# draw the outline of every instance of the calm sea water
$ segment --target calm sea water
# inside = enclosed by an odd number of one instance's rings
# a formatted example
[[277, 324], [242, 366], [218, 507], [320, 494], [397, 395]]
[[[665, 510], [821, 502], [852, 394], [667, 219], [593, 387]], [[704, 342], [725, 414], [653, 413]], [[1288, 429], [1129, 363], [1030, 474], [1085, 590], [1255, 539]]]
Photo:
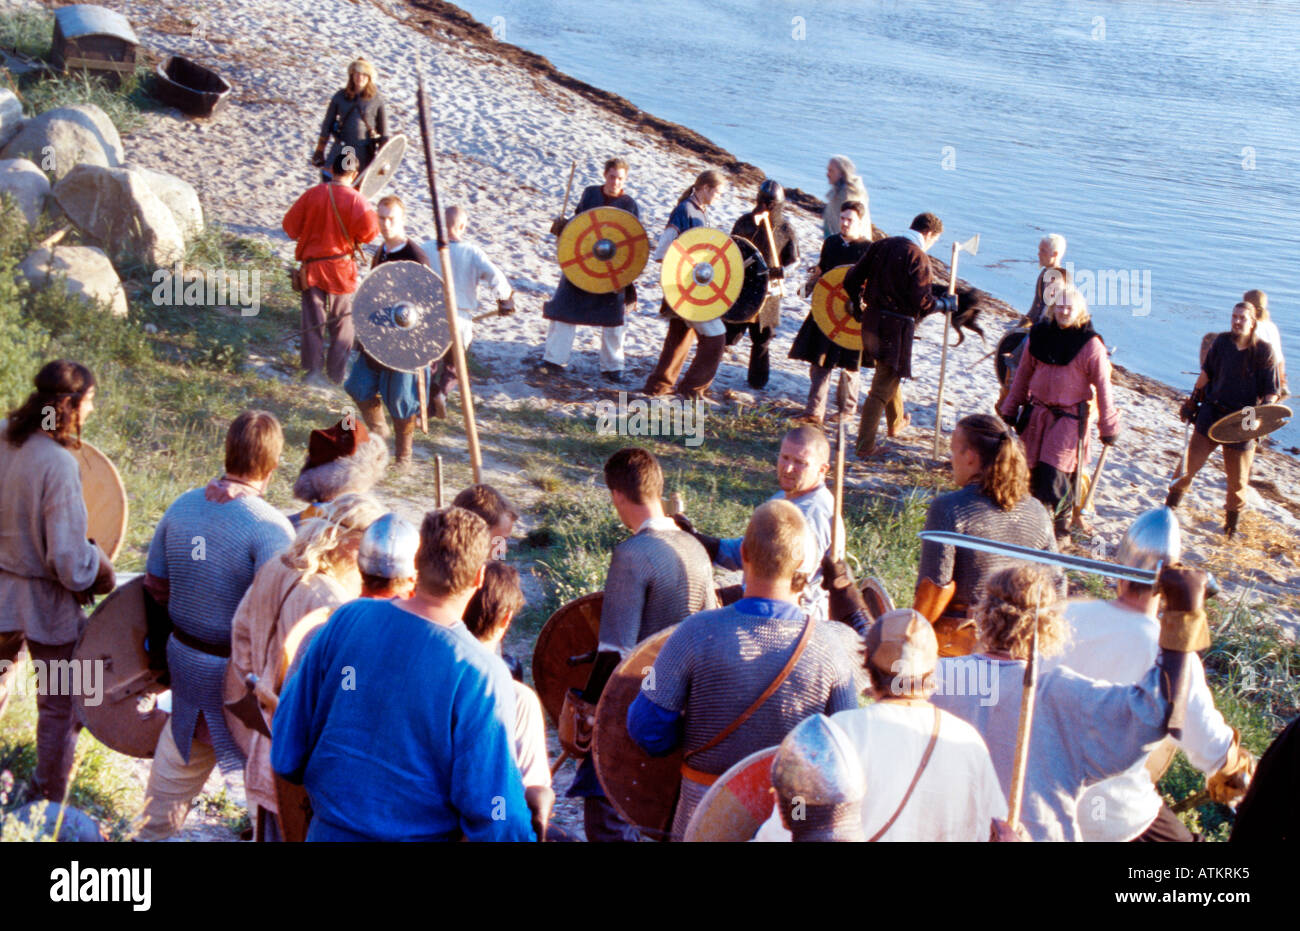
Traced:
[[[1093, 276], [1092, 314], [1119, 364], [1182, 388], [1191, 387], [1202, 333], [1227, 329], [1231, 308], [1247, 288], [1265, 289], [1300, 391], [1300, 231], [1300, 3], [1156, 2], [818, 0], [811, 2], [712, 0], [464, 0], [458, 4], [513, 43], [544, 55], [564, 72], [621, 95], [657, 116], [691, 127], [788, 185], [823, 194], [827, 156], [843, 152], [855, 161], [869, 189], [873, 221], [888, 231], [899, 231], [922, 209], [939, 213], [948, 231], [934, 252], [947, 260], [952, 239], [981, 233], [980, 255], [962, 258], [962, 277], [1022, 307], [1027, 306], [1037, 271], [1036, 243], [1046, 231], [1063, 233], [1081, 287]], [[1299, 423], [1277, 437], [1286, 446], [1300, 444]]]

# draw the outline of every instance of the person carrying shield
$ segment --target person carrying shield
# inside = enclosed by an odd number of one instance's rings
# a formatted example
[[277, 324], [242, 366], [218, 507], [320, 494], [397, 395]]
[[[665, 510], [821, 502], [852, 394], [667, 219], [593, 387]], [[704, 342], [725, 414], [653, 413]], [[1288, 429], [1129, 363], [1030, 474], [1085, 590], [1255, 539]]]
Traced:
[[863, 364], [874, 364], [875, 372], [862, 414], [856, 448], [857, 457], [865, 459], [877, 453], [876, 436], [883, 411], [890, 436], [896, 436], [905, 428], [907, 420], [900, 391], [902, 380], [912, 377], [911, 363], [913, 336], [918, 321], [934, 311], [949, 313], [956, 310], [955, 298], [933, 295], [928, 250], [944, 231], [942, 221], [932, 213], [917, 214], [906, 234], [875, 241], [846, 275], [843, 284], [856, 315], [862, 320]]
[[[1257, 319], [1252, 305], [1243, 301], [1233, 307], [1230, 332], [1218, 334], [1206, 356], [1192, 394], [1180, 407], [1180, 419], [1195, 426], [1186, 454], [1186, 470], [1170, 487], [1165, 504], [1177, 509], [1194, 478], [1219, 443], [1209, 437], [1211, 427], [1224, 418], [1240, 412], [1245, 431], [1257, 405], [1275, 403], [1281, 390], [1281, 378], [1271, 346], [1257, 338]], [[1256, 439], [1223, 443], [1223, 466], [1227, 479], [1224, 534], [1231, 539], [1237, 530], [1255, 453]]]
[[754, 210], [740, 217], [733, 226], [730, 234], [747, 239], [757, 247], [768, 267], [768, 293], [754, 319], [747, 322], [724, 321], [727, 346], [733, 346], [746, 332], [751, 336], [751, 346], [747, 375], [748, 386], [760, 390], [766, 387], [770, 374], [769, 345], [775, 329], [779, 326], [785, 269], [795, 264], [799, 258], [798, 242], [793, 227], [784, 215], [785, 195], [783, 186], [768, 178], [760, 184]]
[[375, 209], [350, 185], [356, 174], [355, 161], [342, 152], [335, 159], [333, 180], [313, 186], [300, 196], [281, 221], [284, 233], [297, 242], [294, 258], [302, 263], [298, 273], [301, 289], [301, 361], [307, 383], [319, 387], [332, 387], [320, 375], [323, 342], [321, 330], [328, 327], [330, 340], [325, 367], [331, 382], [342, 384], [355, 337], [351, 311], [352, 298], [358, 283], [356, 256], [362, 244], [370, 242], [380, 233]]
[[[795, 418], [796, 422], [818, 425], [823, 423], [831, 378], [836, 367], [842, 370], [836, 396], [838, 412], [832, 420], [854, 417], [857, 411], [861, 352], [843, 348], [825, 335], [810, 312], [795, 337], [788, 358], [809, 362], [810, 391], [804, 412]], [[811, 294], [817, 281], [834, 267], [855, 264], [871, 245], [870, 226], [864, 228], [865, 206], [859, 201], [846, 201], [839, 215], [839, 231], [824, 240], [818, 264], [814, 268], [805, 287], [805, 294]]]
[[[86, 620], [81, 608], [116, 586], [113, 565], [103, 550], [87, 536], [87, 512], [78, 463], [70, 450], [80, 449], [82, 428], [94, 409], [96, 381], [88, 368], [72, 361], [58, 360], [45, 364], [35, 376], [33, 393], [0, 424], [0, 577], [0, 717], [4, 714], [15, 663], [24, 645], [33, 662], [65, 665], [71, 661], [78, 636]], [[73, 763], [78, 731], [71, 694], [50, 694], [60, 689], [43, 689], [37, 696], [37, 763], [32, 785], [35, 796], [62, 803]]]
[[[318, 141], [310, 160], [313, 166], [322, 169], [322, 180], [327, 181], [336, 176], [335, 160], [341, 155], [352, 154], [357, 176], [364, 171], [390, 136], [385, 101], [377, 86], [377, 72], [374, 64], [361, 56], [349, 64], [347, 85], [333, 95], [321, 126]], [[334, 142], [327, 156], [326, 149], [332, 137]]]
[[853, 661], [829, 625], [815, 620], [798, 604], [797, 578], [807, 555], [807, 529], [801, 513], [791, 502], [778, 500], [763, 504], [753, 513], [740, 546], [745, 576], [745, 597], [729, 606], [688, 616], [669, 636], [627, 714], [627, 733], [648, 755], [663, 756], [683, 747], [679, 795], [672, 825], [673, 838], [682, 838], [693, 811], [711, 785], [733, 765], [753, 752], [778, 744], [800, 721], [817, 712], [829, 715], [858, 706]]
[[[675, 393], [684, 398], [704, 398], [717, 372], [726, 345], [726, 327], [720, 317], [705, 321], [689, 321], [672, 311], [665, 300], [661, 306], [661, 313], [670, 317], [668, 329], [658, 362], [641, 391], [649, 397], [662, 396]], [[707, 209], [727, 186], [727, 181], [720, 171], [709, 169], [700, 173], [691, 187], [684, 193], [671, 214], [652, 257], [659, 262], [665, 258], [672, 243], [680, 234], [689, 230], [707, 226]], [[699, 336], [699, 346], [692, 363], [678, 385], [677, 379], [695, 337]]]
[[[617, 451], [604, 465], [605, 480], [616, 514], [632, 536], [617, 545], [612, 554], [604, 591], [599, 628], [597, 662], [585, 694], [596, 697], [619, 660], [634, 649], [638, 643], [696, 613], [714, 608], [716, 603], [710, 559], [704, 547], [663, 513], [663, 472], [655, 456], [647, 450], [632, 447]], [[583, 759], [567, 795], [584, 798], [584, 825], [588, 842], [637, 840], [637, 832], [622, 821], [599, 785], [592, 756]]]
[[1060, 287], [1056, 302], [1047, 306], [1044, 318], [1030, 330], [1025, 354], [1009, 390], [998, 411], [1005, 423], [1016, 424], [1021, 407], [1028, 404], [1032, 408], [1023, 438], [1030, 475], [1030, 492], [1053, 513], [1056, 537], [1068, 536], [1073, 510], [1083, 503], [1075, 498], [1079, 484], [1077, 472], [1084, 471], [1091, 455], [1089, 433], [1095, 421], [1103, 445], [1114, 445], [1119, 432], [1120, 414], [1113, 401], [1109, 355], [1099, 334], [1093, 329], [1086, 302], [1074, 286]]
[[[625, 314], [636, 305], [635, 284], [607, 293], [591, 293], [578, 287], [562, 274], [553, 298], [543, 305], [543, 317], [550, 321], [540, 370], [547, 375], [561, 373], [569, 361], [578, 325], [602, 328], [599, 365], [603, 379], [615, 383], [620, 383], [624, 364]], [[630, 213], [639, 220], [640, 214], [636, 201], [624, 190], [629, 170], [625, 159], [615, 157], [606, 160], [603, 171], [604, 183], [585, 188], [576, 208], [574, 216], [599, 207], [610, 207]], [[551, 226], [551, 232], [558, 237], [569, 221], [561, 217]]]

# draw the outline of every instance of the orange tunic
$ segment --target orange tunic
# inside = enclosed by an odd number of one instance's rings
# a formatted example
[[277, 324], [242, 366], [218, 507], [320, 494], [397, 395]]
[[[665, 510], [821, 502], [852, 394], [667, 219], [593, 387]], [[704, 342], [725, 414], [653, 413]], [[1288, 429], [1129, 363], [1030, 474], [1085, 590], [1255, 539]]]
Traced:
[[[355, 291], [358, 285], [356, 264], [351, 256], [352, 240], [358, 244], [368, 243], [377, 237], [379, 232], [376, 212], [359, 192], [348, 186], [336, 183], [323, 183], [312, 187], [302, 194], [285, 215], [282, 225], [286, 234], [297, 242], [295, 258], [301, 261], [322, 258], [304, 265], [304, 282], [306, 287], [317, 287], [331, 294], [347, 294]], [[339, 213], [351, 239], [345, 237], [330, 201], [330, 190]]]

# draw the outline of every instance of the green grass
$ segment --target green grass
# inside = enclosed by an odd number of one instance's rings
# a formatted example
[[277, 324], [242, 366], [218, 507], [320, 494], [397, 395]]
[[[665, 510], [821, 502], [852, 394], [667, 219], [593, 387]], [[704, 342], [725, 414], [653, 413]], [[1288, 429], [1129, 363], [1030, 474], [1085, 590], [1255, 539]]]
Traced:
[[48, 59], [52, 50], [53, 29], [54, 21], [53, 16], [42, 10], [34, 9], [23, 9], [0, 14], [0, 48], [32, 59]]

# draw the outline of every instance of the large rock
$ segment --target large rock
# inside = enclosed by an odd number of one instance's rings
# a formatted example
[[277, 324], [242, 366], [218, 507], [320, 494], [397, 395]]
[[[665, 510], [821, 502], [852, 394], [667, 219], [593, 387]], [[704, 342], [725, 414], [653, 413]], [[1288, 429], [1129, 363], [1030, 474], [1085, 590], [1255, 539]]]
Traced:
[[3, 88], [0, 92], [0, 147], [7, 145], [19, 131], [23, 123], [23, 118], [21, 102], [11, 90]]
[[11, 196], [18, 206], [29, 225], [36, 224], [45, 206], [51, 187], [48, 179], [35, 163], [25, 159], [0, 160], [0, 192]]
[[53, 109], [23, 123], [19, 131], [0, 153], [2, 159], [28, 158], [44, 171], [52, 172], [57, 179], [63, 177], [79, 164], [112, 167], [120, 166], [124, 159], [124, 150], [115, 126], [101, 109], [93, 105], [77, 105]]
[[187, 243], [204, 230], [204, 217], [198, 194], [194, 187], [184, 180], [174, 175], [130, 165], [130, 170], [143, 176], [150, 188], [170, 209]]
[[60, 806], [43, 800], [29, 803], [13, 812], [11, 817], [20, 822], [35, 835], [33, 840], [52, 840], [56, 824], [59, 828], [57, 840], [61, 842], [104, 842], [104, 837], [98, 823], [86, 813], [70, 806], [63, 810], [62, 823], [59, 823]]
[[40, 248], [31, 253], [19, 267], [19, 271], [34, 288], [49, 287], [54, 277], [65, 276], [67, 293], [75, 295], [92, 304], [106, 304], [114, 316], [125, 317], [128, 310], [126, 296], [120, 280], [111, 262], [103, 251], [97, 248], [84, 246], [63, 246], [52, 249]]
[[53, 196], [68, 218], [84, 233], [117, 252], [122, 251], [131, 259], [156, 267], [169, 266], [184, 256], [184, 238], [172, 210], [154, 192], [145, 176], [137, 171], [84, 164], [77, 166], [54, 185]]

